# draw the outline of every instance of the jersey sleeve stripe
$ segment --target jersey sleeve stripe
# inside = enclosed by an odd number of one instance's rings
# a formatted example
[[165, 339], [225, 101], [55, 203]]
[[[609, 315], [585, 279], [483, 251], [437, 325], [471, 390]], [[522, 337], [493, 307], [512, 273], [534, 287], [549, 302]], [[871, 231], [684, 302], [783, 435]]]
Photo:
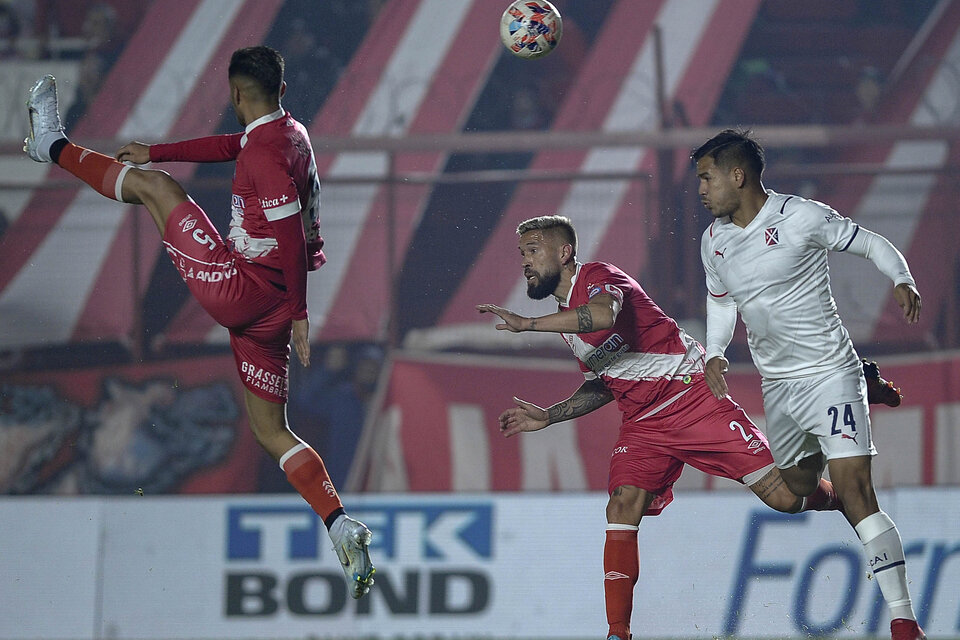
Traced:
[[711, 291], [708, 290], [708, 292], [712, 297], [716, 298], [720, 298], [724, 297], [728, 295], [728, 291], [721, 294], [716, 294]]
[[301, 209], [298, 201], [293, 201], [284, 205], [263, 210], [264, 214], [268, 221], [275, 221], [300, 213]]
[[846, 244], [840, 251], [846, 251], [856, 237], [858, 233], [860, 228], [858, 224], [854, 227], [854, 231], [849, 240]]

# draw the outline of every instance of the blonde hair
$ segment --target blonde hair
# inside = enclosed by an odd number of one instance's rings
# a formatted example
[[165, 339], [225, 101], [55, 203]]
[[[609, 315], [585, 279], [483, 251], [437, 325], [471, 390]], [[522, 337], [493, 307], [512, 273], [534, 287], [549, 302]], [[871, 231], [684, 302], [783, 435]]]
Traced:
[[561, 236], [565, 244], [570, 244], [573, 250], [572, 255], [575, 256], [577, 249], [577, 234], [572, 222], [569, 218], [559, 215], [548, 215], [532, 218], [524, 221], [519, 224], [517, 228], [517, 234], [521, 235], [529, 231], [536, 230], [547, 231], [556, 230]]

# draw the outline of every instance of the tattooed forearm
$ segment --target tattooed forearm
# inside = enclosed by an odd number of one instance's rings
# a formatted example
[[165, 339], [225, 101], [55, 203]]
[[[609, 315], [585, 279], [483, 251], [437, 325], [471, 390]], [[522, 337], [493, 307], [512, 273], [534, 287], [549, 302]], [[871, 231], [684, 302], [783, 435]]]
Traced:
[[551, 424], [582, 416], [595, 410], [613, 400], [613, 395], [599, 379], [587, 381], [569, 398], [548, 408], [548, 417]]
[[528, 331], [536, 331], [537, 329], [537, 318], [531, 318], [530, 321], [529, 327]]
[[576, 308], [578, 323], [578, 333], [587, 333], [593, 331], [593, 317], [588, 305], [582, 305]]

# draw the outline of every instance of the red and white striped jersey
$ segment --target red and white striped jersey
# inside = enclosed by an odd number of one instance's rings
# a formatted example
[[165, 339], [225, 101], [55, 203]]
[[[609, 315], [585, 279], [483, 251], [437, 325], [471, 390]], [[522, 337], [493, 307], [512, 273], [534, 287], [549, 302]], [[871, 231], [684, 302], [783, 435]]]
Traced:
[[236, 251], [253, 261], [277, 268], [279, 264], [275, 253], [276, 241], [269, 223], [295, 214], [301, 217], [307, 242], [308, 270], [314, 270], [322, 264], [320, 247], [319, 222], [320, 187], [316, 166], [308, 134], [302, 124], [283, 111], [276, 111], [249, 124], [241, 138], [233, 184], [232, 215], [228, 239]]
[[703, 376], [704, 351], [701, 345], [686, 333], [654, 303], [637, 282], [614, 265], [600, 262], [578, 264], [567, 299], [558, 305], [561, 311], [587, 304], [596, 295], [609, 294], [620, 302], [621, 309], [613, 326], [609, 329], [587, 333], [563, 333], [562, 337], [574, 352], [587, 379], [601, 378], [614, 395], [625, 420], [635, 420], [651, 415], [689, 389], [689, 384]]
[[[232, 189], [231, 216], [227, 241], [228, 246], [247, 260], [281, 272], [287, 289], [292, 316], [297, 319], [306, 317], [306, 272], [320, 267], [325, 261], [319, 223], [320, 185], [314, 155], [306, 129], [288, 113], [280, 109], [248, 124], [243, 133], [206, 137], [172, 143], [150, 145], [151, 161], [214, 162], [236, 160]], [[301, 224], [289, 224], [294, 215]]]

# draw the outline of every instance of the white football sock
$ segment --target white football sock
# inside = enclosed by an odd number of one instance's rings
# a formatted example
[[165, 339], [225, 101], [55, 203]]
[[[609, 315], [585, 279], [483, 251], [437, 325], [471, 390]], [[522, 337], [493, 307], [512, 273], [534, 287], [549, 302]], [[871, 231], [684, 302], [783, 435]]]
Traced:
[[905, 560], [901, 538], [895, 524], [884, 511], [879, 511], [861, 520], [854, 528], [862, 541], [870, 567], [890, 611], [891, 619], [902, 618], [916, 620], [907, 584]]

